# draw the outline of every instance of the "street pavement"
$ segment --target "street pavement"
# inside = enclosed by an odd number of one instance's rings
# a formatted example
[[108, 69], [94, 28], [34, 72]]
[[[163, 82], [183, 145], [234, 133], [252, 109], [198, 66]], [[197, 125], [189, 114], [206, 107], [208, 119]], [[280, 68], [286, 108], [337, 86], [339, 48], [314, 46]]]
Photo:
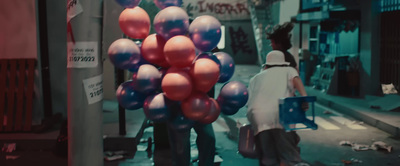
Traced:
[[[398, 165], [400, 161], [399, 155], [400, 141], [394, 138], [389, 134], [377, 128], [364, 123], [330, 108], [316, 103], [315, 120], [318, 125], [318, 130], [303, 130], [297, 131], [301, 138], [300, 146], [302, 159], [311, 165], [318, 166], [333, 166], [346, 165], [342, 162], [352, 162], [352, 165], [377, 166], [384, 165]], [[258, 160], [245, 158], [238, 153], [238, 127], [248, 123], [245, 117], [229, 117], [221, 116], [213, 125], [216, 137], [216, 144], [217, 154], [215, 159], [218, 164], [222, 166], [258, 165]], [[133, 159], [129, 159], [112, 162], [105, 162], [106, 166], [117, 165], [149, 165], [153, 164], [163, 166], [168, 166], [170, 162], [169, 151], [165, 150], [160, 151], [154, 150], [154, 145], [149, 156], [147, 139], [153, 136], [153, 129], [151, 126], [145, 129], [141, 142], [137, 147], [138, 149]], [[376, 142], [382, 142], [392, 147], [390, 152], [384, 149], [377, 150], [367, 149], [357, 149], [351, 145], [360, 145], [369, 147]], [[197, 158], [197, 148], [195, 142], [196, 134], [193, 130], [191, 133], [191, 145], [192, 149], [191, 153], [193, 161]], [[138, 111], [132, 112], [138, 118], [143, 115]], [[349, 144], [340, 145], [343, 141]], [[159, 153], [157, 160], [156, 153]], [[242, 113], [243, 109], [237, 113]], [[193, 165], [197, 165], [194, 161]]]
[[[352, 162], [353, 165], [400, 165], [399, 154], [396, 149], [400, 149], [399, 139], [394, 137], [398, 134], [398, 127], [397, 122], [399, 118], [399, 112], [381, 112], [371, 109], [369, 104], [381, 99], [377, 97], [358, 98], [335, 96], [329, 95], [322, 91], [309, 87], [305, 87], [310, 96], [317, 96], [315, 123], [319, 126], [318, 130], [302, 130], [298, 132], [302, 139], [300, 146], [303, 160], [311, 165], [345, 165], [344, 162]], [[246, 116], [246, 108], [242, 108], [236, 114], [229, 116], [221, 115], [213, 124], [214, 129], [216, 136], [216, 146], [217, 150], [216, 161], [219, 165], [228, 166], [253, 165], [258, 165], [258, 160], [245, 158], [238, 153], [238, 137], [239, 127], [248, 123]], [[230, 81], [239, 81], [247, 85], [250, 78], [259, 72], [259, 67], [252, 65], [237, 65], [234, 75]], [[343, 141], [349, 142], [353, 145], [371, 145], [375, 142], [379, 141], [393, 147], [391, 152], [383, 150], [366, 150], [362, 151], [356, 150], [351, 145], [343, 146], [339, 144]], [[143, 144], [138, 146], [138, 152], [133, 160], [119, 162], [124, 164], [133, 163], [146, 162], [154, 163], [154, 158], [149, 158], [146, 150], [147, 142], [143, 140]], [[192, 153], [192, 159], [196, 160], [197, 150], [195, 142], [196, 134], [192, 131], [191, 141]], [[144, 136], [151, 137], [152, 131], [151, 127], [145, 130]], [[223, 85], [221, 82], [216, 85], [216, 96], [218, 96], [218, 92]], [[168, 155], [164, 159], [154, 165], [162, 165], [168, 161]], [[392, 118], [384, 118], [389, 115]], [[309, 114], [307, 118], [311, 118]]]

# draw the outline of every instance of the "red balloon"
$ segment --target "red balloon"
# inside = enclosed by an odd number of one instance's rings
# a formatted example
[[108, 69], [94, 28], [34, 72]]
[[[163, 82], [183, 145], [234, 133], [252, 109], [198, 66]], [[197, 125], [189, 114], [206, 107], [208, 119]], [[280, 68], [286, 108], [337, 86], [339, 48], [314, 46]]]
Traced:
[[194, 91], [189, 97], [182, 101], [181, 106], [183, 115], [187, 118], [195, 121], [200, 120], [207, 116], [209, 114], [211, 106], [211, 102], [209, 99], [209, 98], [206, 93]]
[[210, 124], [217, 120], [219, 116], [221, 111], [218, 103], [215, 99], [211, 98], [209, 98], [210, 100], [211, 106], [210, 111], [207, 116], [202, 119], [199, 120], [200, 123], [206, 124]]
[[182, 69], [177, 69], [173, 67], [171, 67], [167, 72], [167, 73], [162, 80], [161, 87], [166, 97], [172, 100], [179, 101], [181, 101], [188, 97], [191, 93], [192, 89], [192, 81], [187, 71], [186, 71]]
[[218, 64], [213, 61], [214, 60], [203, 58], [196, 60], [192, 65], [190, 69], [190, 74], [193, 80], [195, 89], [196, 89], [202, 92], [208, 92], [217, 82], [219, 78], [219, 68]]
[[168, 62], [166, 61], [163, 50], [164, 47], [166, 42], [164, 38], [162, 36], [155, 34], [151, 34], [143, 40], [141, 48], [142, 57], [149, 62], [158, 66], [163, 67], [168, 67], [170, 66]]
[[167, 41], [164, 47], [164, 54], [167, 61], [171, 66], [178, 67], [178, 68], [189, 67], [192, 63], [195, 58], [196, 54], [195, 51], [195, 47], [192, 41], [188, 37], [180, 35], [173, 37]]
[[134, 39], [143, 39], [147, 37], [149, 33], [150, 29], [150, 18], [146, 11], [139, 7], [136, 7], [132, 8], [127, 8], [121, 12], [120, 16], [119, 17], [119, 25], [122, 31], [128, 36]]

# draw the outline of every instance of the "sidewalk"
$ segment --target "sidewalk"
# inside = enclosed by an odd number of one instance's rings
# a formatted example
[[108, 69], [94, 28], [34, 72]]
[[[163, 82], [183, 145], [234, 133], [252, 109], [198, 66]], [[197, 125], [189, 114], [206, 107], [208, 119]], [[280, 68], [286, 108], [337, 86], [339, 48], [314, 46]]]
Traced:
[[308, 95], [317, 97], [317, 102], [325, 106], [333, 109], [339, 112], [353, 117], [368, 124], [384, 131], [396, 137], [400, 137], [400, 112], [396, 110], [397, 111], [391, 111], [390, 108], [398, 108], [400, 103], [400, 95], [370, 96], [366, 96], [363, 98], [356, 98], [340, 96], [330, 95], [320, 91], [311, 87], [305, 87]]

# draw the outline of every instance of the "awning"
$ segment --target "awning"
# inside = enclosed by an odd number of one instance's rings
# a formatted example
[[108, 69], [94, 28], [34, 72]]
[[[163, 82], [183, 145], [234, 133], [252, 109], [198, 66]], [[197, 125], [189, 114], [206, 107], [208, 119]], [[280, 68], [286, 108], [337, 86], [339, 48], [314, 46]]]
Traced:
[[296, 16], [296, 21], [300, 22], [315, 21], [319, 21], [331, 19], [334, 20], [359, 20], [360, 18], [360, 11], [358, 10], [346, 10], [342, 11], [318, 11], [310, 12], [300, 13], [297, 15]]

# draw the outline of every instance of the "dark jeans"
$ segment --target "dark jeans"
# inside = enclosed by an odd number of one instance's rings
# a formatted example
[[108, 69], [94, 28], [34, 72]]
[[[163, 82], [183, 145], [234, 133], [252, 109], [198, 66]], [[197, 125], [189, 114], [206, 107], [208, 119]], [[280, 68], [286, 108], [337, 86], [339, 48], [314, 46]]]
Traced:
[[[199, 166], [211, 166], [214, 164], [215, 148], [215, 137], [213, 128], [211, 124], [204, 124], [196, 123], [193, 128], [197, 134], [196, 142], [199, 153]], [[170, 144], [172, 153], [172, 160], [173, 166], [189, 166], [191, 158], [190, 151], [191, 150], [190, 145], [190, 131], [186, 132], [178, 132], [168, 126], [168, 130], [169, 140]]]
[[255, 137], [256, 150], [259, 157], [259, 162], [260, 166], [277, 166], [281, 165], [287, 166], [291, 166], [301, 162], [300, 150], [297, 146], [300, 140], [300, 138], [295, 131], [286, 132], [282, 129], [273, 129], [267, 130], [258, 133]]

